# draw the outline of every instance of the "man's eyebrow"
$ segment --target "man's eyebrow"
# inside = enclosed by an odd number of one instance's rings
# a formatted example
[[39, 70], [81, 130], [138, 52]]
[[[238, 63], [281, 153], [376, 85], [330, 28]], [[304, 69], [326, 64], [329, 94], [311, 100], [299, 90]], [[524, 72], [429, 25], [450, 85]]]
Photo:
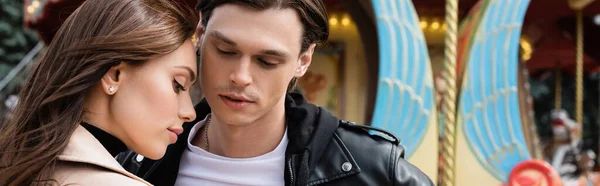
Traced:
[[225, 35], [220, 32], [216, 31], [213, 31], [208, 34], [211, 36], [217, 38], [217, 39], [222, 41], [232, 46], [236, 46], [237, 44], [233, 41], [225, 36]]
[[[237, 46], [237, 43], [236, 43], [230, 39], [220, 32], [218, 31], [213, 31], [209, 33], [209, 35], [230, 45], [233, 46]], [[284, 58], [286, 58], [290, 56], [286, 53], [282, 51], [273, 49], [266, 49], [259, 52], [261, 53], [261, 54], [274, 56]]]
[[278, 50], [268, 49], [266, 50], [262, 50], [260, 53], [262, 54], [275, 56], [283, 58], [287, 58], [289, 56], [284, 52]]

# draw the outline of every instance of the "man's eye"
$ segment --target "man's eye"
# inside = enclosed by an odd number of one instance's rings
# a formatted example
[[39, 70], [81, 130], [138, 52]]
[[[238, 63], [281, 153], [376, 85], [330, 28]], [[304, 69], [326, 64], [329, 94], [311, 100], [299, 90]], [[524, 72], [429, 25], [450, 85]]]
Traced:
[[227, 55], [235, 55], [236, 53], [237, 52], [226, 51], [219, 49], [217, 49], [220, 54]]
[[261, 58], [257, 58], [257, 61], [263, 65], [264, 67], [269, 68], [274, 68], [276, 65], [277, 64], [271, 63]]

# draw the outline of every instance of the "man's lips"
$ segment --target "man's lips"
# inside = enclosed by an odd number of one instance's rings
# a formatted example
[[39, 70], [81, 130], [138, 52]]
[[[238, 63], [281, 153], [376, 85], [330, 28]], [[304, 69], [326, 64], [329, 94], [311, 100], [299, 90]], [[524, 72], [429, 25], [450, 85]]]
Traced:
[[225, 104], [235, 110], [240, 110], [246, 108], [252, 104], [254, 104], [254, 102], [252, 101], [247, 101], [249, 100], [243, 97], [235, 97], [223, 95], [219, 95], [219, 96], [223, 102]]
[[223, 97], [232, 101], [241, 102], [247, 102], [252, 103], [255, 101], [251, 101], [251, 99], [245, 97], [245, 96], [230, 94], [220, 94], [219, 96]]

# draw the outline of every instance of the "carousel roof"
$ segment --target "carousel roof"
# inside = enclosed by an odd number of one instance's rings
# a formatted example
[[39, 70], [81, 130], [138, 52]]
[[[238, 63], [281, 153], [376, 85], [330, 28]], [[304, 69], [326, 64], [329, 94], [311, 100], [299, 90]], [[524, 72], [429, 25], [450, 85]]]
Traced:
[[[557, 61], [560, 61], [561, 68], [574, 72], [576, 51], [575, 48], [575, 12], [569, 6], [567, 0], [530, 0], [530, 4], [527, 11], [522, 32], [528, 38], [528, 43], [531, 47], [531, 56], [526, 63], [527, 68], [533, 73], [550, 69], [554, 69]], [[600, 38], [596, 34], [600, 29], [600, 16], [597, 24], [594, 20], [600, 13], [600, 2], [595, 1], [583, 10], [584, 20], [584, 69], [588, 72], [596, 72], [600, 64], [600, 53], [597, 51], [600, 46]], [[445, 0], [413, 0], [415, 7], [420, 14], [427, 16], [443, 17], [445, 9]], [[470, 9], [476, 5], [479, 0], [459, 0], [459, 17], [465, 17]]]

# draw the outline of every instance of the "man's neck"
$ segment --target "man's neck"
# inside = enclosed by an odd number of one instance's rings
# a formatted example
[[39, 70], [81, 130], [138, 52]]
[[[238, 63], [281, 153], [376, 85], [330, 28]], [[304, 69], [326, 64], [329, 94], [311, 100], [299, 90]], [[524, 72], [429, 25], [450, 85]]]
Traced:
[[[274, 150], [280, 143], [284, 135], [286, 127], [285, 118], [285, 111], [283, 106], [281, 109], [275, 108], [271, 111], [267, 113], [262, 117], [251, 123], [246, 125], [236, 125], [224, 123], [214, 115], [210, 116], [210, 124], [207, 125], [197, 132], [192, 142], [196, 146], [200, 147], [214, 154], [231, 158], [248, 158], [255, 157], [266, 154]], [[206, 126], [208, 126], [208, 150], [205, 145], [206, 139]]]

